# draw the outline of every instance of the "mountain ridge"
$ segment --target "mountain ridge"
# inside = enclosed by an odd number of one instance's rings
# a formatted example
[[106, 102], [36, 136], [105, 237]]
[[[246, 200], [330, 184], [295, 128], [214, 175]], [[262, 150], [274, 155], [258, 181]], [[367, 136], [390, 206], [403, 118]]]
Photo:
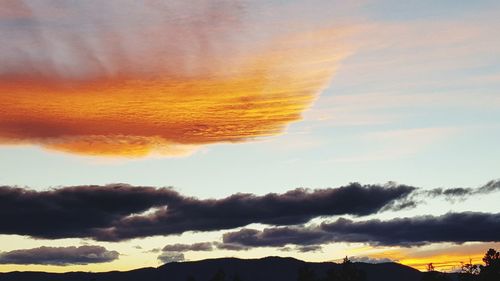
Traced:
[[[174, 262], [165, 264], [158, 267], [148, 267], [125, 271], [114, 271], [93, 273], [80, 271], [61, 273], [52, 273], [36, 271], [16, 271], [5, 273], [0, 273], [0, 281], [122, 281], [142, 280], [149, 281], [186, 281], [190, 276], [199, 281], [207, 281], [218, 271], [222, 269], [225, 273], [228, 281], [237, 276], [244, 281], [290, 281], [297, 280], [297, 271], [306, 266], [315, 272], [317, 276], [324, 276], [329, 269], [333, 268], [338, 269], [342, 265], [334, 262], [307, 262], [291, 257], [280, 257], [272, 256], [257, 259], [223, 258], [208, 259], [196, 261]], [[416, 269], [397, 263], [392, 262], [375, 264], [355, 262], [356, 267], [366, 273], [367, 281], [397, 281], [401, 280], [410, 281], [420, 281], [423, 273]], [[452, 278], [455, 274], [449, 274]]]

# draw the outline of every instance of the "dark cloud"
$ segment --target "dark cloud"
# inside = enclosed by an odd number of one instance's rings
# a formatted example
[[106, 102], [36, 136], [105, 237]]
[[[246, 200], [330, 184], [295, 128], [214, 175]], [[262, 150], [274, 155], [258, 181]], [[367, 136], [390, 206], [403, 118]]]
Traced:
[[158, 256], [158, 260], [164, 263], [175, 262], [180, 262], [185, 260], [184, 253], [182, 252], [193, 251], [212, 251], [217, 246], [217, 242], [199, 242], [201, 243], [187, 244], [175, 244], [167, 245], [161, 250], [161, 254]]
[[177, 262], [181, 262], [185, 260], [184, 254], [183, 253], [175, 252], [165, 252], [158, 256], [158, 260], [164, 263]]
[[460, 243], [476, 241], [481, 242], [500, 242], [500, 213], [494, 214], [471, 212], [451, 213], [439, 216], [423, 216], [411, 218], [400, 218], [384, 221], [375, 219], [358, 222], [342, 218], [330, 223], [323, 223], [319, 226], [303, 227], [296, 226], [267, 228], [263, 230], [244, 229], [223, 234], [223, 243], [245, 247], [282, 247], [290, 244], [302, 246], [318, 245], [335, 242], [355, 242], [366, 243], [377, 246], [415, 246], [443, 242]]
[[277, 250], [285, 252], [290, 252], [294, 251], [306, 253], [304, 252], [321, 252], [322, 250], [322, 246], [320, 245], [304, 245], [306, 246], [287, 247], [282, 247]]
[[215, 200], [200, 200], [193, 198], [187, 198], [147, 216], [136, 216], [124, 218], [113, 225], [112, 229], [99, 233], [100, 239], [113, 240], [119, 240], [143, 236], [148, 236], [162, 234], [174, 234], [192, 230], [199, 231], [206, 231], [228, 229], [244, 226], [253, 223], [260, 223], [274, 225], [291, 225], [304, 223], [316, 217], [348, 214], [358, 216], [373, 214], [391, 205], [396, 201], [408, 196], [416, 188], [403, 185], [386, 186], [380, 185], [362, 185], [354, 183], [343, 187], [315, 190], [297, 189], [281, 194], [272, 193], [262, 196], [257, 196], [250, 194], [236, 194], [223, 199]]
[[364, 185], [353, 183], [342, 187], [311, 190], [300, 188], [281, 194], [272, 193], [261, 196], [239, 193], [220, 199], [201, 199], [184, 196], [170, 188], [139, 187], [122, 184], [117, 184], [102, 186], [83, 186], [65, 187], [44, 191], [37, 191], [16, 187], [0, 186], [0, 234], [17, 234], [49, 239], [77, 237], [91, 238], [96, 240], [117, 241], [148, 236], [178, 234], [188, 231], [209, 231], [235, 228], [257, 223], [279, 226], [284, 226], [304, 224], [315, 218], [324, 216], [347, 215], [359, 216], [370, 215], [387, 210], [397, 210], [414, 207], [425, 197], [446, 196], [455, 198], [489, 193], [500, 190], [500, 181], [492, 181], [479, 188], [458, 188], [425, 190], [410, 186], [391, 183], [384, 185]]
[[318, 245], [306, 245], [304, 246], [300, 246], [296, 247], [296, 250], [300, 252], [321, 252], [322, 250], [322, 246]]
[[485, 185], [479, 188], [478, 187], [477, 193], [484, 194], [490, 193], [493, 192], [500, 191], [500, 180], [492, 180]]
[[[420, 190], [413, 193], [412, 197], [422, 198], [437, 197], [443, 197], [447, 200], [453, 202], [459, 200], [464, 200], [468, 197], [478, 195], [487, 194], [500, 191], [500, 180], [493, 180], [482, 186], [476, 188], [466, 187], [460, 187], [444, 189], [445, 188], [437, 188], [429, 190]], [[413, 200], [409, 202], [414, 202]]]
[[166, 245], [162, 250], [165, 252], [175, 252], [196, 251], [212, 251], [214, 248], [212, 243], [210, 242], [200, 242], [202, 243], [186, 244], [178, 244]]
[[272, 193], [262, 196], [240, 193], [221, 199], [211, 199], [201, 200], [196, 198], [183, 196], [170, 188], [137, 187], [121, 184], [102, 186], [84, 186], [66, 187], [45, 191], [34, 191], [21, 188], [4, 186], [0, 188], [0, 233], [26, 235], [43, 238], [87, 237], [99, 240], [119, 240], [156, 235], [178, 234], [187, 231], [205, 231], [236, 228], [253, 223], [260, 223], [274, 225], [290, 225], [304, 223], [315, 217], [348, 214], [358, 216], [373, 214], [391, 206], [396, 201], [401, 200], [408, 196], [416, 188], [403, 185], [362, 185], [355, 183], [343, 187], [313, 190], [297, 189], [281, 194]]
[[218, 248], [216, 249], [235, 251], [245, 251], [250, 249], [251, 247], [240, 244], [225, 243], [215, 242], [214, 241], [214, 245]]
[[340, 219], [332, 223], [325, 223], [321, 225], [322, 229], [347, 242], [365, 242], [376, 245], [399, 245], [406, 246], [419, 245], [440, 242], [445, 242], [462, 243], [472, 241], [488, 242], [493, 241], [500, 241], [500, 213], [494, 214], [474, 212], [463, 212], [461, 213], [450, 213], [439, 216], [425, 216], [410, 218], [399, 218], [387, 221], [372, 220], [357, 222], [350, 220]]
[[118, 259], [119, 253], [115, 251], [108, 251], [106, 248], [98, 246], [81, 246], [79, 247], [43, 247], [10, 251], [0, 253], [0, 264], [29, 264], [52, 265], [80, 265], [109, 262]]
[[83, 186], [67, 187], [45, 191], [36, 191], [16, 187], [0, 186], [0, 234], [8, 234], [29, 235], [34, 237], [51, 238], [82, 237], [92, 237], [97, 229], [110, 227], [113, 223], [127, 216], [144, 212], [152, 208], [166, 205], [183, 199], [174, 190], [165, 188], [135, 187], [123, 184], [116, 184], [104, 186]]
[[223, 236], [223, 243], [247, 246], [252, 247], [281, 247], [289, 244], [302, 245], [317, 245], [330, 242], [330, 236], [323, 231], [317, 228], [311, 228], [292, 226], [294, 227], [281, 227], [267, 228], [261, 231], [253, 229], [242, 229], [238, 231], [226, 233]]

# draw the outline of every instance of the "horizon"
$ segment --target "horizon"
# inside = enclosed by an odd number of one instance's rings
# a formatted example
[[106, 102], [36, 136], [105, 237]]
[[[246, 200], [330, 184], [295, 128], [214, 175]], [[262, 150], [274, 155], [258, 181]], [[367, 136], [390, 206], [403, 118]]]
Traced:
[[[218, 260], [233, 259], [247, 261], [254, 260], [277, 259], [291, 259], [308, 263], [318, 263], [316, 264], [328, 263], [341, 264], [344, 259], [340, 259], [328, 261], [320, 261], [310, 262], [301, 260], [291, 256], [268, 256], [256, 258], [246, 258], [232, 257], [228, 256], [228, 257], [213, 258], [209, 258], [197, 260], [193, 260], [175, 261], [169, 262], [155, 266], [149, 267], [133, 268], [129, 270], [118, 272], [123, 272], [130, 271], [147, 268], [159, 268], [172, 263], [196, 263], [200, 262]], [[355, 257], [344, 257], [347, 258], [355, 264], [359, 263], [360, 264], [396, 264], [404, 266], [418, 270], [424, 272], [428, 269], [426, 268], [419, 269], [409, 265], [402, 264], [396, 261], [362, 261], [350, 260], [350, 258], [357, 258]], [[74, 273], [78, 272], [97, 273], [103, 273], [112, 272], [116, 270], [111, 270], [109, 271], [100, 271], [96, 272], [90, 271], [65, 271], [61, 272], [53, 271], [55, 272], [47, 271], [30, 271], [33, 272], [61, 273]], [[455, 269], [451, 269], [451, 271], [443, 271], [449, 273], [456, 273], [460, 272], [459, 265]], [[25, 271], [13, 271], [9, 272], [0, 272], [0, 273], [23, 272], [27, 272]], [[425, 264], [426, 267], [430, 264]]]
[[486, 249], [500, 249], [500, 161], [500, 36], [499, 2], [491, 0], [470, 1], [316, 0], [263, 0], [111, 1], [6, 0], [0, 4], [0, 213], [0, 272], [25, 271], [63, 272], [78, 271], [90, 272], [125, 271], [168, 263], [231, 257], [246, 259], [280, 256], [311, 262], [332, 262], [347, 257], [372, 263], [390, 261], [425, 271], [430, 262], [440, 271], [460, 270], [460, 263], [481, 264]]

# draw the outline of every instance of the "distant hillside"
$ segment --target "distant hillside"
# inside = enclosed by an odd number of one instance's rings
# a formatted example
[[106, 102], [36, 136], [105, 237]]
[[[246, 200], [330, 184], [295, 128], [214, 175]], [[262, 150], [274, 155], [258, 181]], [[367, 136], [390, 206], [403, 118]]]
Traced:
[[[238, 275], [242, 281], [297, 281], [297, 271], [307, 265], [319, 276], [325, 275], [328, 269], [341, 266], [339, 264], [327, 262], [323, 263], [310, 263], [291, 258], [269, 257], [260, 259], [242, 259], [232, 258], [212, 259], [199, 261], [175, 263], [169, 263], [157, 268], [146, 268], [123, 272], [116, 271], [101, 273], [73, 272], [67, 273], [21, 272], [0, 273], [0, 281], [186, 281], [191, 275], [197, 281], [208, 281], [220, 268], [225, 272], [227, 281], [233, 280], [234, 276]], [[416, 269], [395, 263], [370, 264], [364, 263], [356, 263], [357, 267], [366, 273], [368, 281], [420, 281], [422, 273]]]

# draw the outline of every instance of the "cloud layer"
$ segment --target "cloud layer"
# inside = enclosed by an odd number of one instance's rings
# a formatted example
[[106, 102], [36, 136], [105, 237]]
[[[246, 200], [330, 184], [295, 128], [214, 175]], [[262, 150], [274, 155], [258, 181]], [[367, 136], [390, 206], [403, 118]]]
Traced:
[[240, 193], [221, 199], [200, 199], [184, 196], [169, 188], [136, 187], [120, 184], [105, 186], [83, 186], [67, 187], [45, 191], [36, 191], [6, 186], [0, 187], [0, 233], [26, 235], [44, 238], [90, 237], [99, 240], [120, 240], [157, 235], [179, 234], [188, 231], [205, 231], [236, 228], [254, 223], [261, 223], [273, 225], [290, 225], [304, 223], [315, 217], [347, 214], [359, 216], [376, 213], [409, 195], [416, 188], [403, 185], [362, 185], [354, 183], [343, 187], [313, 190], [297, 189], [281, 194], [272, 193], [262, 196]]
[[354, 242], [365, 243], [376, 246], [419, 246], [427, 244], [443, 242], [461, 243], [470, 242], [496, 242], [500, 241], [498, 234], [500, 230], [500, 214], [494, 214], [470, 212], [450, 213], [439, 216], [425, 216], [409, 218], [400, 218], [384, 221], [376, 219], [363, 221], [355, 221], [343, 218], [329, 223], [323, 223], [319, 226], [303, 227], [299, 226], [267, 228], [263, 230], [247, 229], [227, 233], [223, 235], [223, 243], [245, 247], [282, 247], [290, 244], [303, 246], [316, 245], [339, 242]]
[[[463, 192], [455, 192], [456, 188], [449, 189], [427, 190], [405, 185], [399, 185], [392, 182], [384, 185], [363, 185], [354, 183], [336, 188], [318, 189], [314, 190], [299, 188], [281, 194], [271, 193], [260, 196], [252, 194], [239, 193], [220, 199], [201, 199], [185, 196], [170, 188], [139, 187], [123, 184], [115, 184], [103, 186], [81, 186], [65, 187], [43, 191], [36, 191], [18, 187], [0, 186], [0, 234], [15, 234], [43, 238], [66, 238], [77, 237], [108, 241], [117, 241], [149, 236], [179, 234], [189, 231], [213, 231], [243, 227], [256, 222], [273, 226], [288, 226], [304, 224], [315, 218], [330, 216], [352, 215], [357, 217], [370, 215], [389, 210], [395, 211], [420, 204], [423, 197], [432, 194], [463, 197]], [[403, 229], [415, 224], [425, 229], [431, 221], [438, 227], [444, 223], [452, 224], [453, 220], [447, 217], [433, 218], [426, 217], [386, 222], [382, 221], [357, 222], [341, 219], [329, 226], [324, 224], [319, 232], [306, 228], [280, 228], [268, 230], [279, 233], [286, 240], [288, 236], [310, 243], [335, 238], [345, 242], [351, 239], [373, 243], [378, 242], [389, 245], [392, 241], [391, 235], [399, 234], [403, 237], [417, 231], [409, 229], [407, 233], [402, 233]], [[485, 185], [477, 188], [465, 188], [470, 196], [498, 191], [499, 181], [492, 181]], [[371, 236], [364, 236], [364, 227], [389, 233], [387, 242], [375, 237], [373, 242], [368, 241]], [[226, 243], [217, 247], [230, 249], [250, 245], [246, 243], [232, 243], [228, 233]], [[244, 230], [238, 236], [256, 239], [262, 235], [251, 230]], [[485, 223], [489, 217], [485, 215], [471, 214], [470, 224], [475, 219]], [[265, 241], [280, 246], [285, 245], [278, 239]], [[332, 236], [330, 232], [344, 230], [349, 236], [341, 236], [342, 232]], [[469, 215], [452, 217], [458, 221], [466, 219]], [[406, 241], [395, 241], [399, 244], [412, 244], [412, 239]], [[417, 239], [423, 239], [426, 235], [417, 235]], [[359, 230], [359, 234], [351, 235]], [[195, 246], [208, 247], [201, 244]]]
[[275, 5], [259, 1], [211, 1], [191, 0], [180, 3], [151, 1], [89, 1], [78, 3], [45, 0], [41, 1], [8, 1], [0, 14], [0, 35], [2, 39], [0, 75], [0, 144], [36, 144], [48, 148], [74, 153], [96, 155], [142, 156], [152, 152], [170, 155], [185, 154], [200, 145], [221, 142], [239, 142], [279, 134], [290, 122], [299, 120], [301, 115], [331, 78], [339, 61], [348, 53], [341, 39], [350, 29], [335, 27], [330, 21], [297, 13], [286, 4]]
[[17, 250], [6, 252], [0, 252], [0, 264], [25, 264], [54, 265], [83, 265], [95, 263], [103, 263], [112, 261], [118, 259], [119, 253], [115, 251], [110, 251], [103, 247], [97, 246], [81, 246], [79, 247], [42, 247], [30, 249]]

